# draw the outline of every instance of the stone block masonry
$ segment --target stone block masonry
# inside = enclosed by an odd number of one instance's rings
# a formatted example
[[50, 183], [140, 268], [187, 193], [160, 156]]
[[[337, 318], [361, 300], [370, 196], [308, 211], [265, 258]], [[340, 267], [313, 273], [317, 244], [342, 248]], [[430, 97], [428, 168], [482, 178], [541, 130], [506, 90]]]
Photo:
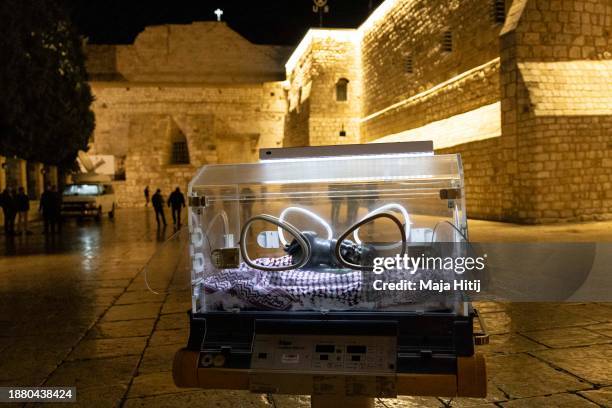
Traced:
[[[360, 142], [375, 142], [432, 139], [438, 153], [461, 153], [464, 164], [469, 217], [528, 223], [543, 223], [567, 220], [597, 220], [611, 217], [608, 168], [611, 155], [612, 132], [609, 125], [612, 114], [612, 3], [605, 0], [532, 0], [496, 1], [466, 0], [460, 1], [386, 0], [363, 25], [340, 38], [337, 32], [313, 30], [290, 58], [287, 75], [291, 89], [312, 80], [310, 115], [299, 122], [308, 126], [310, 144], [319, 143], [312, 127], [326, 136], [320, 139], [328, 145], [344, 142], [318, 121], [320, 116], [330, 129], [339, 121], [357, 123]], [[332, 114], [316, 114], [313, 109], [316, 100], [332, 101], [332, 97], [322, 98], [331, 83], [317, 93], [314, 89], [315, 80], [337, 72], [341, 64], [317, 65], [316, 61], [332, 53], [330, 47], [335, 48], [335, 54], [343, 57], [345, 66], [359, 63], [360, 100], [355, 99], [359, 107], [349, 113], [331, 109]], [[472, 128], [461, 133], [466, 120], [474, 120]], [[497, 119], [490, 117], [499, 108]]]
[[[185, 190], [198, 167], [207, 164], [255, 161], [258, 147], [282, 146], [286, 107], [283, 84], [277, 80], [283, 78], [282, 62], [287, 54], [285, 47], [253, 45], [223, 23], [195, 23], [190, 25], [177, 25], [149, 27], [129, 46], [89, 46], [88, 63], [95, 100], [96, 127], [91, 152], [95, 154], [111, 154], [124, 160], [126, 181], [115, 182], [120, 205], [126, 207], [144, 205], [143, 190], [147, 184], [152, 191], [159, 187], [166, 195], [177, 186]], [[188, 160], [177, 163], [174, 156], [177, 143], [184, 144]]]
[[[197, 168], [205, 164], [255, 161], [259, 147], [278, 146], [282, 143], [284, 122], [284, 103], [282, 86], [275, 84], [244, 86], [192, 87], [162, 86], [142, 86], [134, 87], [104, 86], [99, 84], [93, 87], [96, 98], [95, 107], [98, 123], [94, 137], [93, 153], [110, 154], [125, 158], [125, 168], [126, 180], [117, 184], [121, 206], [141, 205], [144, 186], [148, 185], [153, 189], [162, 186], [167, 193], [170, 187], [180, 186], [184, 191]], [[175, 142], [181, 138], [185, 139], [189, 160], [188, 164], [173, 163], [173, 147]]]

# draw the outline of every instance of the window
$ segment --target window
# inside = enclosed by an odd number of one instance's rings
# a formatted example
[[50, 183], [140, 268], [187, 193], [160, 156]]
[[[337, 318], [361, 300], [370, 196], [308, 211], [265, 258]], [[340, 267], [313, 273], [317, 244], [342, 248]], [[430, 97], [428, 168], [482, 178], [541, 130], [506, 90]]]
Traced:
[[491, 7], [491, 14], [493, 23], [497, 24], [501, 24], [505, 22], [506, 15], [505, 6], [505, 0], [492, 0]]
[[189, 156], [188, 147], [186, 139], [184, 135], [180, 134], [174, 140], [172, 145], [172, 149], [171, 164], [190, 164]]
[[349, 83], [348, 79], [344, 78], [340, 78], [336, 84], [336, 100], [339, 101], [347, 101], [348, 99], [348, 83]]
[[452, 52], [453, 48], [453, 41], [452, 32], [450, 31], [446, 31], [443, 33], [442, 44], [442, 50], [445, 52]]
[[414, 72], [413, 61], [413, 57], [410, 55], [409, 55], [404, 58], [404, 72], [410, 74], [411, 74]]
[[102, 194], [102, 189], [103, 189], [101, 185], [93, 184], [73, 184], [65, 187], [63, 194], [65, 196], [96, 196]]

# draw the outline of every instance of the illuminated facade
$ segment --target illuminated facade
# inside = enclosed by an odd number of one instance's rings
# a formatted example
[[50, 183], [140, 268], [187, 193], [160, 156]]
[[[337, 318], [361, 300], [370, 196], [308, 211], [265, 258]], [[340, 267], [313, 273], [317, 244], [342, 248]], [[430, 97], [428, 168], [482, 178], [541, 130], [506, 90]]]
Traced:
[[[528, 0], [464, 0], [460, 1], [386, 0], [359, 28], [352, 30], [311, 30], [292, 54], [286, 65], [289, 95], [285, 145], [386, 142], [430, 139], [439, 153], [460, 152], [464, 161], [468, 210], [470, 217], [532, 223], [610, 218], [612, 214], [612, 143], [612, 4], [605, 0], [582, 1]], [[348, 101], [334, 101], [333, 91], [341, 79], [348, 80]]]
[[[94, 81], [98, 122], [94, 150], [104, 154], [104, 133], [109, 146], [118, 146], [117, 126], [123, 126], [126, 160], [125, 205], [133, 203], [143, 183], [152, 184], [161, 179], [187, 178], [194, 167], [207, 163], [249, 161], [254, 155], [244, 156], [244, 147], [289, 146], [400, 141], [431, 139], [439, 152], [460, 152], [464, 162], [468, 211], [471, 217], [531, 223], [608, 218], [612, 216], [612, 97], [612, 4], [606, 0], [387, 0], [357, 29], [312, 29], [294, 50], [245, 44], [222, 23], [198, 23], [191, 26], [156, 28], [158, 37], [141, 34], [132, 48], [135, 56], [116, 63], [106, 76], [124, 73], [124, 78], [104, 83]], [[169, 143], [183, 140], [190, 151], [201, 151], [189, 165], [167, 166], [155, 154], [164, 146], [150, 147], [151, 133]], [[193, 26], [217, 27], [206, 31], [223, 33], [214, 40], [225, 49], [239, 48], [242, 59], [221, 58], [216, 66], [210, 50], [196, 48], [205, 41], [189, 39], [200, 34]], [[178, 63], [167, 62], [178, 55], [184, 61], [200, 58], [207, 70], [199, 76]], [[245, 75], [227, 73], [244, 68], [248, 53], [257, 54], [258, 69]], [[173, 82], [145, 71], [161, 65], [176, 68]], [[202, 132], [211, 124], [201, 118], [213, 115], [231, 132]], [[147, 156], [140, 153], [146, 147], [160, 165], [147, 172]], [[176, 48], [183, 42], [185, 55], [167, 50], [168, 37]], [[120, 122], [111, 118], [135, 110], [138, 115], [124, 116]], [[237, 134], [235, 145], [226, 144]], [[216, 78], [212, 85], [202, 78]], [[130, 157], [141, 157], [130, 165]], [[133, 73], [138, 64], [145, 67]]]

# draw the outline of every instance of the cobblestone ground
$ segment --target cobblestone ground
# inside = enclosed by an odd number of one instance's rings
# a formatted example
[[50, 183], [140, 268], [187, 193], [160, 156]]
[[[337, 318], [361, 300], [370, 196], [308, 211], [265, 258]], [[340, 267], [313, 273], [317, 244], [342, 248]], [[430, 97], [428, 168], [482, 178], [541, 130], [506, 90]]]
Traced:
[[[148, 292], [144, 280], [143, 266], [156, 250], [167, 248], [160, 243], [171, 234], [171, 228], [157, 235], [152, 213], [142, 210], [119, 210], [115, 220], [66, 224], [61, 237], [45, 238], [36, 225], [32, 236], [12, 240], [0, 239], [0, 386], [76, 385], [80, 406], [164, 407], [169, 406], [214, 407], [308, 407], [309, 398], [180, 389], [174, 387], [171, 376], [172, 354], [186, 343], [188, 297], [179, 278], [172, 282], [173, 292], [157, 295]], [[489, 381], [488, 399], [468, 399], [406, 398], [376, 401], [379, 407], [501, 406], [506, 407], [591, 407], [612, 405], [612, 304], [514, 304], [484, 303], [480, 305], [492, 335], [490, 344], [479, 348], [487, 357]], [[470, 226], [473, 240], [583, 240], [612, 241], [612, 223], [528, 227], [473, 221]], [[166, 267], [173, 257], [156, 257], [156, 267]]]

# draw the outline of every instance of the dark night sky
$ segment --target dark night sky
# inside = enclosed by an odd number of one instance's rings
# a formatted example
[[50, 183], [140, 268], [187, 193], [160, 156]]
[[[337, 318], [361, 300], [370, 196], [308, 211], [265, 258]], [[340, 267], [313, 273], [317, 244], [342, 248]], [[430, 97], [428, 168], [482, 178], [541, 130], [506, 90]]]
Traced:
[[[297, 44], [308, 28], [318, 26], [318, 15], [312, 12], [313, 0], [271, 0], [265, 1], [243, 0], [169, 0], [161, 2], [152, 1], [108, 0], [68, 0], [72, 5], [72, 17], [82, 34], [89, 38], [89, 43], [108, 44], [122, 44], [131, 43], [139, 32], [146, 26], [173, 23], [189, 23], [193, 21], [217, 20], [213, 12], [217, 8], [224, 10], [223, 21], [254, 43], [292, 45]], [[369, 4], [376, 8], [383, 0], [329, 0], [330, 12], [324, 16], [324, 27], [355, 28], [369, 15]]]

